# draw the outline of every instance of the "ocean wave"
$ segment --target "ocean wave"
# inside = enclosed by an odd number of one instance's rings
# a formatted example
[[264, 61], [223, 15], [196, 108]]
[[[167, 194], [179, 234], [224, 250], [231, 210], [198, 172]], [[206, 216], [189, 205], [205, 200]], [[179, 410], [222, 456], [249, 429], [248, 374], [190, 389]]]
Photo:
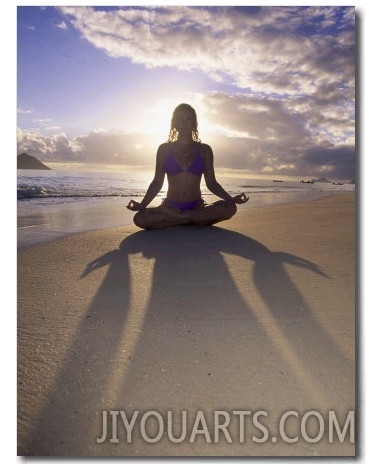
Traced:
[[17, 189], [17, 199], [36, 198], [40, 198], [45, 197], [48, 195], [47, 190], [43, 187], [18, 186]]
[[272, 191], [285, 190], [292, 189], [301, 190], [302, 186], [301, 188], [298, 183], [293, 185], [292, 184], [288, 184], [281, 182], [281, 186], [277, 183], [276, 183], [269, 185], [268, 184], [264, 185], [248, 184], [243, 185], [239, 185], [238, 188], [251, 189], [256, 189], [260, 191], [264, 190], [265, 189], [268, 191]]
[[[125, 173], [101, 172], [61, 172], [45, 171], [36, 176], [34, 172], [19, 172], [17, 178], [17, 200], [76, 199], [135, 197], [139, 198], [145, 196], [150, 180], [149, 176], [132, 173], [129, 176]], [[294, 181], [285, 181], [278, 183], [271, 180], [256, 179], [226, 178], [223, 182], [223, 186], [230, 195], [236, 195], [244, 191], [247, 195], [274, 194], [285, 194], [314, 191], [339, 190], [346, 191], [355, 189], [353, 185], [342, 185], [320, 184], [304, 185]], [[201, 184], [201, 195], [211, 195], [204, 181]], [[165, 196], [167, 187], [165, 183], [159, 195]]]
[[86, 191], [60, 191], [49, 189], [44, 187], [28, 186], [17, 186], [17, 200], [30, 199], [53, 198], [93, 198], [106, 197], [140, 197], [145, 194], [141, 192], [130, 192], [110, 191], [106, 192]]

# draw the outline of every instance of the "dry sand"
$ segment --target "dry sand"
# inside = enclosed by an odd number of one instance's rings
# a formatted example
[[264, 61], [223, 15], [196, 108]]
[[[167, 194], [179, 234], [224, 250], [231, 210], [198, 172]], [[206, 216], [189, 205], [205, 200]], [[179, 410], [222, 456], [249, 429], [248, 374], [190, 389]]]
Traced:
[[[355, 194], [341, 194], [309, 202], [239, 211], [233, 219], [211, 228], [175, 228], [163, 231], [139, 231], [133, 226], [77, 234], [49, 243], [18, 250], [18, 451], [20, 455], [61, 456], [354, 456], [355, 444], [349, 442], [349, 432], [342, 444], [335, 433], [333, 443], [328, 442], [328, 411], [334, 411], [342, 429], [349, 412], [356, 406], [355, 357]], [[135, 410], [140, 412], [129, 444], [119, 416], [118, 443], [110, 443], [111, 431], [104, 443], [96, 443], [102, 432], [102, 411], [125, 411], [129, 420]], [[165, 434], [155, 443], [147, 443], [140, 430], [142, 414], [154, 410], [165, 419]], [[172, 443], [166, 435], [168, 410], [173, 412], [177, 438], [181, 431], [179, 419], [182, 410], [187, 412], [187, 434], [182, 443]], [[233, 443], [228, 443], [223, 430], [219, 435], [219, 443], [215, 443], [214, 411], [224, 411], [222, 423], [228, 416], [231, 420], [227, 428]], [[285, 443], [278, 432], [280, 417], [288, 411], [296, 411], [299, 417], [289, 416], [284, 429], [289, 438], [300, 437], [296, 443]], [[310, 444], [302, 435], [301, 422], [305, 418], [308, 437], [317, 437], [320, 427], [317, 417], [325, 419], [323, 437]], [[190, 440], [198, 410], [204, 413], [212, 443], [207, 443], [206, 425], [199, 422], [194, 440]], [[258, 419], [268, 429], [269, 439], [252, 422], [252, 415], [259, 410], [267, 412]], [[147, 433], [151, 438], [158, 434], [156, 418], [151, 415], [146, 424]], [[251, 411], [244, 421], [244, 434], [238, 417], [232, 411]], [[261, 444], [252, 440], [253, 436], [264, 439]], [[306, 421], [308, 411], [317, 411]]]

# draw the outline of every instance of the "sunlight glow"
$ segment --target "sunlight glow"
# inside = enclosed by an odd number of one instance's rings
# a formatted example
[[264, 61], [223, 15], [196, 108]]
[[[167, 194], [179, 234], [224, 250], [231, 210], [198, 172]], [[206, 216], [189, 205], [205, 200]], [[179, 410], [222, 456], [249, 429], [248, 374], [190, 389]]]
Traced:
[[144, 259], [142, 267], [141, 263], [142, 261], [141, 254], [129, 256], [131, 271], [130, 275], [131, 281], [131, 300], [129, 306], [126, 310], [129, 313], [125, 324], [124, 335], [119, 344], [118, 355], [114, 361], [113, 370], [104, 389], [105, 394], [104, 398], [111, 405], [118, 401], [123, 380], [125, 379], [128, 368], [136, 346], [139, 340], [144, 324], [147, 308], [149, 303], [152, 278], [154, 264], [154, 260]]
[[[197, 114], [200, 135], [208, 139], [210, 135], [221, 131], [217, 124], [209, 121], [203, 101], [203, 94], [188, 94], [185, 92], [174, 92], [173, 95], [155, 99], [152, 104], [141, 105], [143, 108], [140, 113], [136, 113], [133, 122], [133, 130], [147, 134], [156, 145], [166, 141], [170, 130], [170, 124], [172, 115], [175, 108], [182, 103], [187, 103], [194, 107]], [[130, 126], [132, 122], [128, 121], [127, 125]]]
[[[323, 387], [313, 375], [309, 366], [306, 366], [300, 359], [295, 348], [283, 329], [260, 294], [254, 288], [250, 280], [251, 272], [247, 272], [238, 276], [233, 270], [233, 264], [231, 264], [230, 259], [225, 259], [230, 270], [232, 278], [247, 306], [251, 309], [252, 313], [262, 327], [274, 346], [287, 364], [292, 370], [300, 382], [308, 392], [311, 398], [317, 402], [325, 402], [326, 394]], [[252, 264], [247, 261], [247, 271]]]

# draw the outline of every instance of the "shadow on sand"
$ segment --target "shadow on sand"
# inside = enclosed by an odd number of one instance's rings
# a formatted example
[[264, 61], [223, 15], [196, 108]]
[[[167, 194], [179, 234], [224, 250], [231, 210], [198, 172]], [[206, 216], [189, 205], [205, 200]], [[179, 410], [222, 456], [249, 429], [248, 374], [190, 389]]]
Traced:
[[[101, 415], [103, 410], [150, 410], [219, 408], [223, 410], [235, 408], [286, 408], [319, 405], [327, 406], [343, 395], [338, 385], [331, 385], [331, 372], [343, 378], [351, 376], [352, 366], [315, 318], [307, 302], [288, 275], [286, 265], [294, 266], [321, 279], [328, 278], [316, 264], [287, 253], [271, 251], [262, 244], [242, 234], [217, 227], [200, 228], [175, 228], [162, 231], [141, 231], [128, 236], [118, 248], [105, 254], [87, 265], [81, 277], [85, 279], [91, 273], [104, 266], [108, 268], [107, 274], [82, 319], [57, 379], [27, 443], [21, 448], [24, 455], [83, 456], [132, 453], [125, 448], [110, 448], [96, 443], [96, 438], [101, 436]], [[132, 301], [139, 301], [133, 283], [145, 278], [148, 261], [151, 269], [151, 280], [146, 304], [140, 307], [136, 316]], [[241, 276], [246, 283], [244, 296], [238, 283]], [[318, 387], [320, 395], [313, 398], [312, 383]], [[135, 337], [133, 347], [128, 337]], [[346, 398], [352, 398], [349, 388]]]

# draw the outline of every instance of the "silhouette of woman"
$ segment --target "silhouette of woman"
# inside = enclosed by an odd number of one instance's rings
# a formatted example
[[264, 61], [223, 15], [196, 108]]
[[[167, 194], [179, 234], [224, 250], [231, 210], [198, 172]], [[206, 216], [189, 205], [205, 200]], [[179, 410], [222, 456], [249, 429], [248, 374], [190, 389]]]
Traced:
[[[216, 180], [213, 163], [213, 153], [210, 146], [201, 142], [198, 136], [198, 127], [196, 111], [189, 105], [183, 103], [176, 107], [172, 115], [170, 132], [167, 142], [160, 145], [157, 152], [155, 174], [142, 201], [131, 200], [126, 208], [137, 212], [134, 217], [135, 224], [144, 229], [155, 229], [181, 225], [189, 225], [208, 226], [224, 220], [230, 219], [237, 211], [236, 204], [241, 204], [247, 202], [249, 198], [244, 193], [231, 197]], [[207, 206], [201, 196], [200, 184], [203, 173], [207, 188], [215, 195], [223, 199]], [[167, 196], [159, 207], [147, 207], [160, 191], [166, 174], [168, 181], [168, 187]]]

